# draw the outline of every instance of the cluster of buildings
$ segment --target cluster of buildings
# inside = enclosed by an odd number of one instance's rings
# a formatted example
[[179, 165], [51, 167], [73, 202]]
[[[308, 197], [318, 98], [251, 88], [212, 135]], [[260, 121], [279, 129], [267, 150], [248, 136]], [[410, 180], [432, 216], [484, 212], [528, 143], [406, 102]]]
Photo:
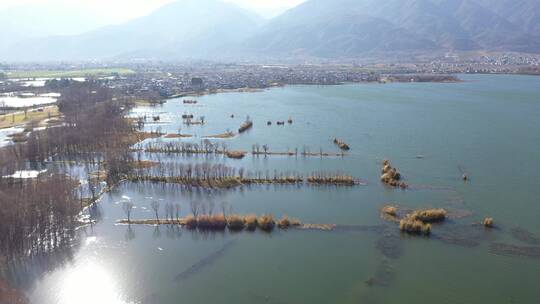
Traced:
[[261, 89], [276, 86], [299, 84], [320, 85], [330, 85], [348, 82], [357, 82], [378, 81], [382, 78], [378, 73], [366, 71], [360, 68], [352, 66], [315, 66], [311, 65], [297, 66], [257, 65], [205, 64], [196, 66], [172, 65], [164, 65], [147, 67], [143, 70], [137, 70], [135, 74], [107, 79], [108, 86], [119, 89], [131, 94], [143, 94], [147, 92], [153, 92], [162, 97], [167, 97], [189, 93], [203, 91], [233, 90], [242, 88]]
[[468, 56], [448, 55], [440, 57], [430, 61], [416, 64], [416, 69], [423, 72], [444, 73], [478, 73], [487, 74], [491, 73], [498, 74], [540, 74], [540, 55], [517, 54], [511, 53], [509, 54], [489, 54], [473, 56]]

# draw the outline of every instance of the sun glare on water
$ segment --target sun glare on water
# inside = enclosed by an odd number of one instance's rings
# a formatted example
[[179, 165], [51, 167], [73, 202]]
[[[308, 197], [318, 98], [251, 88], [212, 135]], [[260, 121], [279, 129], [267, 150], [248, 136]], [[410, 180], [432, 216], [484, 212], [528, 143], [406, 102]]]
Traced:
[[75, 268], [63, 278], [58, 295], [58, 303], [65, 304], [77, 303], [78, 304], [94, 304], [98, 303], [117, 304], [127, 304], [132, 302], [125, 301], [119, 288], [118, 284], [112, 274], [100, 264], [93, 261], [91, 261]]

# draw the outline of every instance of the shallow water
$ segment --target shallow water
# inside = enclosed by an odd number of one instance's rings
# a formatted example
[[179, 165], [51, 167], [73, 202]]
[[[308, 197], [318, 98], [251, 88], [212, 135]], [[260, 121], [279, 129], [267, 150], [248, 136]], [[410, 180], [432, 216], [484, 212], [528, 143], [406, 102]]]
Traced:
[[24, 127], [14, 127], [10, 128], [0, 129], [0, 147], [3, 147], [8, 145], [12, 143], [11, 139], [9, 136], [13, 134], [19, 133], [23, 131], [24, 131]]
[[[26, 284], [20, 284], [35, 303], [230, 303], [423, 303], [429, 298], [444, 303], [532, 303], [537, 301], [536, 285], [540, 277], [540, 259], [492, 253], [490, 243], [530, 246], [511, 235], [514, 226], [540, 236], [538, 172], [540, 168], [540, 121], [540, 78], [521, 76], [465, 76], [465, 82], [452, 84], [439, 83], [326, 86], [297, 86], [273, 89], [257, 93], [231, 93], [198, 97], [198, 105], [184, 105], [179, 98], [157, 108], [139, 108], [136, 115], [162, 113], [161, 123], [146, 125], [147, 131], [159, 127], [170, 133], [194, 134], [196, 138], [180, 140], [198, 142], [202, 136], [224, 133], [228, 129], [235, 131], [248, 114], [254, 121], [254, 129], [232, 139], [222, 140], [232, 149], [250, 150], [253, 143], [268, 144], [274, 152], [307, 146], [313, 151], [338, 152], [332, 137], [338, 137], [352, 146], [348, 156], [322, 159], [284, 156], [250, 157], [237, 161], [220, 157], [187, 157], [160, 155], [161, 161], [182, 162], [217, 162], [248, 169], [309, 172], [325, 170], [344, 172], [368, 181], [368, 185], [351, 188], [275, 186], [254, 186], [225, 191], [191, 190], [169, 185], [124, 184], [105, 196], [92, 213], [100, 221], [81, 230], [81, 241], [60, 264], [41, 275], [31, 272]], [[151, 200], [182, 203], [182, 215], [189, 213], [189, 201], [214, 201], [218, 209], [224, 201], [236, 213], [271, 213], [278, 217], [285, 214], [308, 223], [332, 223], [354, 227], [331, 232], [317, 231], [276, 231], [272, 233], [200, 233], [169, 227], [115, 225], [116, 220], [124, 217], [120, 201], [130, 198], [136, 206], [132, 218], [152, 218]], [[380, 218], [379, 209], [389, 201], [406, 208], [442, 207], [468, 217], [457, 217], [433, 228], [433, 238], [400, 236], [395, 225]], [[380, 161], [389, 158], [413, 188], [406, 191], [387, 188], [379, 183]], [[206, 117], [207, 125], [183, 127], [180, 116], [185, 113]], [[493, 216], [498, 229], [489, 232], [469, 224]], [[382, 226], [382, 230], [352, 229], [361, 225]], [[276, 126], [274, 121], [294, 119], [293, 125]], [[464, 171], [472, 179], [465, 183], [460, 179]], [[174, 280], [187, 271], [189, 276], [182, 280]]]
[[2, 106], [9, 107], [23, 108], [38, 105], [42, 105], [56, 103], [58, 95], [55, 93], [50, 93], [48, 94], [44, 94], [39, 96], [31, 97], [6, 96], [0, 95], [0, 103]]

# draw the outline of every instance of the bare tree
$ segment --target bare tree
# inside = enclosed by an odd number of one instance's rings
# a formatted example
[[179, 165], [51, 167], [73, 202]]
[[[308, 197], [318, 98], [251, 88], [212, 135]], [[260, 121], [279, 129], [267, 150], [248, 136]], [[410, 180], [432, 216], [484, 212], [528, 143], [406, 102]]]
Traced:
[[223, 201], [221, 203], [221, 210], [223, 215], [225, 216], [226, 214], [227, 204], [228, 206], [227, 202]]
[[177, 203], [173, 206], [175, 207], [176, 219], [179, 221], [180, 220], [181, 206], [179, 203]]
[[213, 201], [209, 201], [208, 204], [208, 213], [211, 217], [213, 214], [213, 212], [215, 208], [215, 202]]
[[166, 217], [171, 219], [170, 220], [172, 221], [174, 217], [174, 205], [170, 202], [165, 205], [166, 213]]
[[151, 208], [154, 210], [157, 222], [159, 223], [159, 216], [158, 214], [160, 205], [159, 201], [155, 200], [154, 199], [151, 203]]
[[130, 218], [132, 210], [134, 206], [134, 205], [131, 201], [127, 200], [129, 201], [124, 201], [122, 205], [123, 210], [127, 216], [128, 222], [129, 223], [131, 222]]
[[194, 217], [197, 217], [198, 215], [199, 207], [199, 203], [195, 201], [191, 201], [190, 204], [191, 210]]

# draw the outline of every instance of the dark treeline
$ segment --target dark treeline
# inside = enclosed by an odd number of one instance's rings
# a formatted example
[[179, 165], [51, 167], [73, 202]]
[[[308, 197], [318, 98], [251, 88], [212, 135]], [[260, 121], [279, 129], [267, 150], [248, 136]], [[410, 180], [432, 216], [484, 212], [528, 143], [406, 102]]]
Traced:
[[356, 185], [362, 183], [351, 176], [340, 173], [320, 172], [313, 173], [305, 177], [300, 173], [293, 171], [280, 172], [275, 169], [272, 173], [268, 170], [264, 171], [247, 171], [243, 168], [230, 167], [222, 164], [212, 164], [208, 163], [198, 164], [184, 164], [173, 162], [167, 163], [159, 163], [159, 165], [134, 171], [129, 174], [128, 180], [135, 181], [141, 181], [174, 183], [197, 187], [218, 188], [229, 188], [243, 185], [258, 184], [302, 184], [306, 183], [316, 185]]
[[74, 190], [77, 185], [72, 179], [63, 174], [54, 174], [34, 179], [14, 179], [2, 181], [0, 185], [0, 253], [9, 260], [14, 257], [49, 251], [64, 244], [71, 238], [79, 209], [78, 204], [79, 199]]
[[120, 136], [132, 130], [131, 124], [122, 117], [126, 104], [119, 101], [113, 101], [113, 91], [94, 82], [82, 83], [73, 82], [72, 85], [61, 90], [61, 96], [58, 101], [59, 109], [63, 115], [63, 125], [30, 134], [27, 145], [17, 146], [24, 151], [21, 156], [33, 161], [42, 161], [56, 154], [65, 155], [76, 154], [122, 148], [127, 143]]
[[[51, 251], [70, 239], [77, 224], [76, 217], [83, 206], [94, 201], [97, 196], [96, 192], [98, 181], [106, 181], [109, 187], [124, 178], [132, 167], [132, 154], [129, 147], [139, 139], [131, 122], [124, 118], [125, 111], [129, 109], [130, 103], [113, 90], [93, 81], [81, 82], [67, 81], [54, 84], [61, 94], [58, 104], [62, 117], [60, 122], [53, 127], [35, 131], [29, 134], [27, 142], [13, 145], [0, 149], [0, 259], [30, 256], [35, 252]], [[104, 174], [98, 173], [96, 177], [89, 180], [88, 186], [92, 196], [83, 204], [83, 196], [79, 182], [75, 182], [64, 173], [47, 173], [35, 179], [20, 179], [8, 177], [16, 171], [32, 168], [48, 168], [50, 172], [55, 172], [54, 160], [66, 158], [100, 164]]]
[[210, 140], [206, 139], [199, 143], [179, 142], [161, 142], [157, 143], [153, 142], [147, 143], [138, 147], [148, 153], [155, 153], [178, 154], [182, 154], [186, 155], [193, 154], [225, 154], [228, 150], [226, 143], [212, 143]]

